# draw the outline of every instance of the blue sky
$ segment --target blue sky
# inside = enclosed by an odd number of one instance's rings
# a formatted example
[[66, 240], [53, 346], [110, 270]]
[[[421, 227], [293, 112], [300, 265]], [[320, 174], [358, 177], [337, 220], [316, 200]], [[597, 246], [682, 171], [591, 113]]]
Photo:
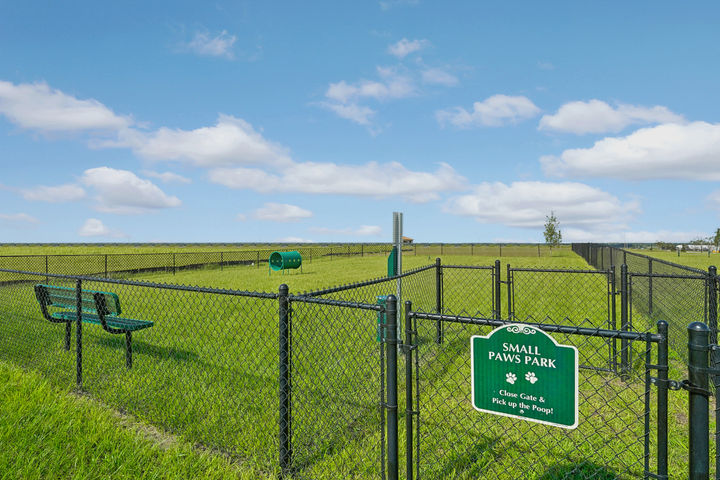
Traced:
[[715, 2], [433, 2], [417, 0], [298, 2], [38, 2], [0, 1], [0, 242], [110, 242], [390, 241], [392, 211], [404, 211], [405, 233], [421, 242], [540, 242], [545, 218], [554, 210], [566, 241], [682, 241], [710, 235], [720, 224], [720, 8]]

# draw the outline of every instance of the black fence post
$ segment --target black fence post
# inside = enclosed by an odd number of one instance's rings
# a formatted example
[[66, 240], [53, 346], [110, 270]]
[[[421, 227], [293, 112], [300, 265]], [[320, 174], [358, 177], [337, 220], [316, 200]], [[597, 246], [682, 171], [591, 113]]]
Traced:
[[[441, 258], [437, 257], [436, 260], [436, 313], [441, 314], [443, 313], [443, 271], [441, 262]], [[436, 343], [441, 344], [443, 341], [443, 324], [442, 320], [438, 320], [436, 324]]]
[[79, 278], [76, 282], [76, 311], [77, 315], [76, 326], [76, 384], [78, 389], [82, 389], [83, 385], [82, 372], [82, 308], [83, 304], [82, 299], [82, 282]]
[[398, 452], [398, 414], [397, 367], [397, 298], [393, 295], [389, 295], [386, 300], [386, 318], [384, 342], [386, 347], [387, 369], [386, 373], [387, 377], [387, 401], [386, 405], [387, 413], [388, 477], [389, 480], [397, 480], [399, 471]]
[[668, 474], [668, 369], [669, 361], [668, 338], [668, 323], [662, 320], [657, 322], [658, 332], [662, 337], [658, 344], [658, 354], [657, 409], [658, 420], [657, 435], [657, 473], [660, 478], [667, 478]]
[[507, 289], [507, 299], [508, 309], [507, 316], [508, 320], [512, 320], [514, 315], [513, 306], [513, 301], [514, 297], [512, 289], [513, 289], [512, 280], [512, 273], [510, 264], [509, 263], [506, 265], [507, 275], [506, 279]]
[[[610, 298], [611, 329], [616, 331], [617, 327], [616, 296], [617, 296], [616, 281], [616, 269], [614, 265], [611, 265], [610, 270], [610, 280], [611, 284], [610, 287], [611, 291]], [[617, 338], [612, 338], [612, 360], [613, 370], [617, 373]]]
[[648, 275], [649, 273], [648, 282], [648, 311], [650, 316], [652, 317], [653, 311], [653, 263], [652, 258], [648, 258]]
[[[718, 292], [717, 269], [714, 265], [708, 268], [708, 321], [710, 330], [709, 337], [710, 344], [717, 345], [718, 341], [718, 329], [717, 325], [718, 311]], [[712, 371], [717, 372], [720, 367], [720, 352], [713, 348], [710, 353], [710, 363]], [[715, 408], [716, 431], [715, 438], [717, 444], [718, 435], [720, 431], [720, 408]], [[716, 446], [715, 462], [716, 466], [716, 478], [720, 478], [720, 451], [717, 451], [717, 445]], [[713, 373], [712, 377], [712, 383], [716, 391], [720, 381], [720, 375]]]
[[291, 379], [291, 324], [290, 305], [288, 297], [290, 291], [285, 283], [279, 286], [279, 294], [278, 298], [279, 304], [279, 456], [280, 466], [283, 473], [289, 472], [292, 465], [291, 420], [291, 394], [292, 390]]
[[707, 480], [709, 476], [709, 398], [708, 359], [709, 329], [703, 322], [693, 322], [688, 327], [689, 369], [689, 453], [690, 457], [689, 466], [689, 480]]
[[[621, 331], [628, 331], [628, 308], [629, 304], [628, 291], [628, 278], [627, 265], [623, 263], [621, 266]], [[629, 379], [630, 366], [629, 349], [628, 340], [624, 338], [621, 341], [621, 377], [625, 380]]]
[[223, 271], [224, 263], [224, 259], [223, 252], [220, 252], [220, 265], [221, 271]]
[[494, 270], [494, 304], [495, 308], [494, 315], [496, 320], [501, 320], [501, 294], [500, 261], [496, 259]]
[[177, 274], [176, 273], [176, 256], [174, 252], [172, 256], [173, 260], [173, 275]]
[[256, 256], [257, 256], [256, 263], [256, 268], [259, 268], [260, 266], [260, 251], [257, 251]]
[[49, 266], [48, 259], [48, 255], [45, 255], [45, 267], [46, 279], [46, 283], [49, 283], [49, 276], [47, 276], [49, 272], [49, 269], [48, 264]]
[[106, 253], [104, 260], [104, 266], [105, 278], [108, 278], [108, 256]]
[[412, 320], [411, 314], [412, 308], [412, 301], [405, 301], [405, 350], [406, 354], [405, 363], [405, 382], [406, 390], [405, 394], [406, 398], [405, 412], [406, 428], [406, 480], [413, 480], [413, 418], [414, 414], [413, 407], [413, 379], [412, 356], [413, 355]]

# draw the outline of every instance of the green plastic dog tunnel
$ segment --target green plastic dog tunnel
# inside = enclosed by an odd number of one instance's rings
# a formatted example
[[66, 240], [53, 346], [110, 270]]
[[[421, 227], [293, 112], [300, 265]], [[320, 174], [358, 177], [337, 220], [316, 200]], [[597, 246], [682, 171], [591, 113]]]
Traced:
[[281, 252], [275, 251], [269, 256], [269, 268], [273, 271], [277, 271], [301, 268], [302, 264], [302, 257], [298, 251]]

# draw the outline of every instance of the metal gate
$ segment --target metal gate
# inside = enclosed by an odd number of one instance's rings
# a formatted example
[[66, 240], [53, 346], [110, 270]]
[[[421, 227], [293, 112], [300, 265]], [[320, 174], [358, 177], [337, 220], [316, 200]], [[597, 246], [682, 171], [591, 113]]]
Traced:
[[[579, 396], [580, 426], [572, 430], [477, 412], [470, 404], [470, 336], [486, 335], [494, 328], [509, 323], [493, 319], [452, 316], [414, 312], [410, 304], [406, 304], [406, 372], [405, 399], [405, 478], [652, 478], [666, 474], [666, 441], [653, 441], [650, 433], [658, 428], [650, 422], [651, 416], [657, 418], [657, 425], [667, 425], [667, 382], [653, 382], [654, 369], [667, 374], [667, 324], [660, 323], [658, 333], [644, 333], [560, 325], [534, 324], [537, 329], [553, 334], [559, 343], [573, 345], [579, 350]], [[626, 340], [643, 358], [622, 375], [606, 368], [607, 363], [607, 340]], [[443, 344], [435, 343], [434, 336], [438, 322], [442, 322], [445, 335]]]

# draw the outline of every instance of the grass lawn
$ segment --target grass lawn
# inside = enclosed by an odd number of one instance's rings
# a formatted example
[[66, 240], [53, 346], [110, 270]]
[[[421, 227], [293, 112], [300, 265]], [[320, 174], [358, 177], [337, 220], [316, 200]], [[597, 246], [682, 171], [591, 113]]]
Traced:
[[190, 443], [111, 409], [86, 396], [78, 395], [56, 387], [36, 372], [28, 371], [0, 361], [0, 478], [25, 480], [58, 478], [97, 479], [167, 479], [190, 478], [225, 479], [252, 479], [263, 478], [258, 472], [240, 466], [219, 455], [193, 448]]
[[640, 254], [660, 259], [665, 261], [687, 266], [706, 271], [709, 266], [716, 266], [720, 265], [720, 254], [715, 254], [711, 253], [709, 256], [707, 252], [680, 252], [679, 257], [676, 251], [668, 251], [644, 249], [642, 250], [627, 250]]
[[[124, 339], [92, 325], [83, 325], [84, 389], [109, 407], [126, 412], [185, 441], [223, 452], [256, 476], [277, 474], [278, 338], [278, 300], [101, 282], [85, 282], [84, 288], [118, 293], [126, 316], [155, 321], [155, 327], [134, 334], [134, 366], [129, 372], [124, 365]], [[488, 329], [447, 325], [447, 340], [441, 347], [434, 343], [435, 323], [419, 325], [421, 463], [425, 478], [476, 478], [482, 472], [520, 478], [572, 478], [633, 478], [642, 472], [643, 449], [644, 387], [642, 380], [645, 345], [633, 344], [635, 365], [632, 383], [625, 384], [613, 373], [583, 369], [580, 387], [581, 426], [572, 433], [511, 419], [478, 414], [469, 404], [469, 336]], [[297, 478], [377, 478], [380, 468], [380, 345], [376, 340], [376, 312], [293, 301], [293, 442]], [[63, 349], [63, 328], [43, 320], [31, 289], [33, 282], [46, 282], [41, 274], [24, 283], [0, 287], [1, 318], [0, 359], [41, 372], [56, 388], [69, 390], [75, 382], [75, 355]], [[155, 282], [277, 292], [278, 283], [286, 282], [293, 293], [384, 276], [387, 267], [384, 255], [308, 262], [301, 272], [269, 275], [266, 269], [246, 266], [138, 274], [136, 278]], [[515, 319], [607, 328], [610, 306], [605, 275], [589, 274], [515, 272]], [[492, 305], [490, 270], [443, 269], [446, 313], [491, 315]], [[431, 269], [405, 279], [402, 297], [413, 300], [415, 309], [435, 309], [435, 270]], [[612, 363], [612, 344], [596, 338], [562, 336], [557, 340], [579, 347], [581, 364], [603, 368]], [[503, 257], [502, 278], [506, 278], [505, 261], [514, 267], [589, 268], [581, 258], [562, 248], [549, 257]], [[377, 295], [395, 292], [395, 281], [329, 295], [373, 304]], [[673, 433], [674, 472], [684, 472], [685, 437], [681, 425]], [[442, 256], [443, 265], [492, 265], [496, 258], [476, 256]], [[405, 270], [435, 263], [432, 255], [407, 255], [403, 260]], [[685, 412], [684, 393], [671, 393], [673, 412]], [[651, 329], [654, 321], [635, 315], [638, 330]], [[507, 315], [507, 290], [503, 285], [501, 300], [503, 316]], [[400, 405], [404, 405], [402, 373]], [[404, 372], [404, 356], [400, 357], [400, 371]]]

